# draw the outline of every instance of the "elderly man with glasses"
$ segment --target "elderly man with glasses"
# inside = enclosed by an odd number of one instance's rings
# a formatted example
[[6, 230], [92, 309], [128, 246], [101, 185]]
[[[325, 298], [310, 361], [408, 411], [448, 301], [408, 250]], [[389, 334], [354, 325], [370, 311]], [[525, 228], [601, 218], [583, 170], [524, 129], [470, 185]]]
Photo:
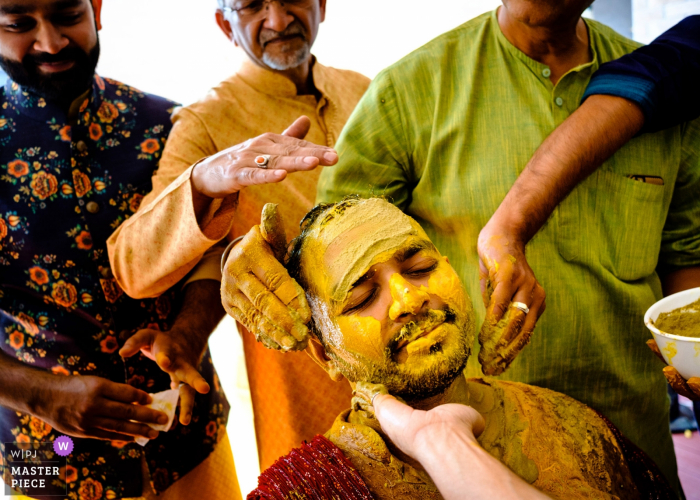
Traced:
[[[220, 246], [213, 246], [225, 237], [232, 241], [259, 223], [262, 206], [271, 201], [289, 206], [290, 220], [299, 220], [313, 206], [320, 169], [315, 166], [335, 164], [337, 156], [332, 149], [344, 125], [369, 84], [369, 79], [357, 73], [326, 67], [318, 63], [310, 51], [325, 15], [326, 0], [261, 1], [257, 0], [220, 0], [216, 16], [217, 24], [234, 45], [243, 49], [249, 58], [236, 73], [209, 92], [202, 100], [175, 113], [174, 124], [153, 183], [153, 190], [144, 200], [139, 211], [110, 239], [110, 255], [116, 278], [130, 296], [141, 297], [155, 296], [179, 282], [199, 263], [187, 280], [219, 278]], [[241, 326], [255, 419], [260, 462], [263, 469], [305, 439], [325, 430], [346, 404], [351, 390], [346, 384], [331, 382], [304, 352], [290, 353], [282, 356], [261, 345]], [[306, 337], [306, 328], [301, 321], [296, 336], [279, 336], [267, 343], [288, 350], [299, 348]], [[270, 277], [276, 270], [258, 269], [253, 272]], [[271, 134], [292, 125], [284, 135]], [[224, 292], [242, 298], [235, 289]], [[291, 296], [291, 305], [304, 298]]]

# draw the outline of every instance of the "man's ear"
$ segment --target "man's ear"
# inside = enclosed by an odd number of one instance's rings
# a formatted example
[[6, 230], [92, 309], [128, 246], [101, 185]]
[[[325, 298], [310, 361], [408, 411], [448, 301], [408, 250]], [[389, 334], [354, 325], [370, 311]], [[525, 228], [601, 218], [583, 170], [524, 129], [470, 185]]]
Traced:
[[321, 23], [325, 21], [326, 11], [326, 0], [320, 0], [320, 16], [321, 14], [320, 21]]
[[225, 17], [223, 10], [217, 8], [215, 16], [217, 24], [222, 31], [230, 41], [232, 41], [237, 47], [238, 45], [234, 37], [234, 33], [229, 21]]
[[334, 361], [328, 357], [322, 344], [316, 339], [312, 337], [309, 341], [306, 351], [309, 356], [323, 369], [325, 370], [333, 381], [340, 381], [344, 378], [338, 369]]
[[102, 0], [90, 0], [93, 8], [96, 27], [98, 31], [102, 29], [101, 18]]

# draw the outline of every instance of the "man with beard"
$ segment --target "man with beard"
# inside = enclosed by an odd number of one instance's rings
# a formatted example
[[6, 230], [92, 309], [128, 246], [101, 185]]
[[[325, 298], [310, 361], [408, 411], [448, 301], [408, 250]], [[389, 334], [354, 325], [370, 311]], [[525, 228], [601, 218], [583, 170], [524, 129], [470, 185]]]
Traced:
[[[59, 491], [28, 490], [28, 496], [65, 493], [71, 498], [96, 498], [154, 497], [154, 490], [164, 498], [237, 498], [238, 488], [225, 429], [229, 406], [218, 383], [207, 348], [207, 338], [224, 312], [217, 304], [219, 283], [211, 281], [194, 282], [183, 293], [168, 293], [154, 300], [135, 301], [124, 295], [111, 274], [105, 242], [113, 230], [133, 213], [148, 190], [170, 127], [170, 113], [175, 103], [94, 74], [98, 58], [101, 0], [0, 0], [0, 64], [10, 77], [1, 92], [0, 141], [0, 432], [1, 443], [50, 443], [61, 434], [74, 435], [74, 451], [55, 486]], [[143, 406], [151, 402], [150, 394], [170, 389], [171, 383], [187, 382], [181, 390], [180, 425], [160, 434], [148, 425], [167, 423], [168, 415]], [[133, 333], [140, 344], [119, 349]], [[144, 448], [134, 444], [136, 436], [148, 439]], [[194, 405], [193, 387], [201, 394]]]
[[[643, 313], [666, 293], [700, 286], [700, 120], [633, 138], [576, 187], [527, 246], [527, 263], [520, 257], [518, 240], [495, 235], [492, 241], [483, 241], [500, 260], [531, 267], [537, 279], [520, 289], [524, 272], [516, 276], [511, 266], [479, 265], [477, 246], [480, 230], [486, 225], [540, 144], [577, 109], [592, 77], [601, 64], [622, 57], [639, 46], [595, 21], [580, 17], [592, 0], [503, 0], [503, 5], [433, 40], [377, 76], [345, 130], [338, 147], [339, 164], [321, 175], [318, 201], [336, 201], [348, 194], [381, 192], [419, 221], [439, 249], [452, 257], [452, 263], [472, 297], [483, 293], [484, 303], [475, 304], [476, 318], [487, 328], [498, 322], [510, 301], [523, 303], [527, 312], [521, 335], [501, 338], [503, 353], [518, 352], [537, 323], [531, 344], [519, 354], [502, 378], [545, 387], [568, 395], [600, 411], [654, 460], [680, 495], [674, 449], [669, 428], [669, 405], [663, 371], [645, 344], [650, 335], [643, 323]], [[466, 373], [478, 377], [482, 368], [471, 359]], [[537, 282], [547, 291], [547, 312], [540, 318], [545, 297]], [[500, 282], [491, 295], [489, 285]]]
[[376, 394], [388, 392], [404, 399], [411, 406], [425, 412], [446, 405], [469, 405], [484, 418], [474, 415], [470, 422], [479, 438], [471, 441], [474, 453], [465, 451], [466, 473], [452, 479], [464, 487], [457, 498], [589, 498], [645, 499], [674, 497], [674, 493], [649, 458], [633, 446], [600, 414], [563, 394], [529, 385], [483, 378], [466, 378], [463, 373], [474, 338], [475, 320], [472, 306], [454, 270], [417, 223], [384, 199], [350, 197], [336, 204], [319, 204], [302, 222], [301, 235], [293, 242], [286, 267], [304, 289], [312, 311], [310, 353], [333, 379], [347, 378], [355, 390], [352, 408], [340, 414], [328, 432], [289, 454], [260, 476], [258, 489], [251, 493], [248, 499], [315, 498], [442, 499], [425, 467], [403, 454], [383, 433], [373, 413], [372, 400]]
[[[183, 278], [215, 243], [226, 236], [232, 241], [260, 222], [261, 209], [266, 202], [285, 204], [289, 220], [300, 220], [313, 204], [320, 169], [288, 176], [281, 169], [285, 154], [297, 155], [293, 166], [301, 171], [335, 163], [338, 157], [331, 148], [370, 81], [365, 76], [320, 65], [310, 51], [325, 15], [326, 0], [221, 0], [216, 15], [218, 26], [235, 45], [242, 48], [249, 58], [237, 73], [210, 91], [204, 99], [177, 112], [170, 136], [153, 183], [153, 191], [146, 197], [139, 212], [117, 230], [108, 243], [116, 278], [127, 293], [135, 297], [154, 297]], [[261, 465], [265, 467], [282, 454], [327, 427], [349, 396], [349, 387], [319, 376], [319, 369], [304, 353], [289, 353], [282, 357], [255, 342], [255, 338], [241, 327]], [[286, 322], [287, 308], [295, 308], [304, 295], [297, 287], [277, 283], [290, 293], [283, 304], [269, 293], [269, 308], [283, 311], [281, 329], [273, 322], [255, 332], [267, 345], [287, 351], [304, 348], [308, 329], [300, 318]], [[263, 287], [257, 280], [272, 280], [284, 268], [273, 260], [272, 267], [256, 267], [254, 253], [245, 256], [251, 266], [250, 281], [244, 289], [250, 298], [252, 289]], [[254, 308], [250, 300], [230, 283], [222, 286], [222, 295], [236, 298], [237, 306], [228, 310], [236, 319], [249, 325], [248, 315]], [[221, 249], [206, 256], [190, 280], [208, 277], [220, 279]], [[284, 129], [301, 115], [305, 115], [286, 134], [307, 138], [309, 142], [266, 134], [236, 147], [253, 136]], [[245, 176], [238, 177], [225, 170], [225, 164], [249, 167]], [[270, 144], [270, 155], [256, 157], [255, 152]], [[269, 184], [245, 186], [244, 182]], [[257, 159], [263, 168], [256, 168]]]

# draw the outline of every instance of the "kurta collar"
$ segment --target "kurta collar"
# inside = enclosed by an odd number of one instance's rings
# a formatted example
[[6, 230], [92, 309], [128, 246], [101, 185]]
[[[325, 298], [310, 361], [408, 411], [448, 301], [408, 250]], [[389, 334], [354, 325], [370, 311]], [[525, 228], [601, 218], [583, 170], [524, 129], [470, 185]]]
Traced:
[[[67, 122], [68, 119], [65, 111], [34, 93], [21, 87], [9, 78], [5, 84], [5, 93], [6, 97], [16, 108], [18, 112], [35, 120], [48, 122], [55, 119]], [[99, 75], [95, 74], [93, 80], [91, 91], [86, 95], [80, 97], [83, 101], [79, 107], [81, 111], [89, 107], [91, 109], [98, 109], [102, 102], [105, 85], [103, 80]]]
[[[491, 12], [491, 28], [496, 34], [500, 45], [511, 55], [521, 61], [535, 73], [538, 78], [542, 76], [543, 72], [548, 66], [533, 59], [517, 48], [506, 38], [502, 31], [498, 22], [498, 15], [497, 17], [498, 7]], [[593, 57], [590, 62], [573, 68], [560, 78], [558, 83], [562, 81], [565, 76], [573, 72], [578, 72], [587, 71], [590, 75], [597, 70], [599, 65], [599, 60], [594, 40], [597, 34], [594, 31], [591, 24], [587, 22], [584, 17], [584, 22], [588, 30], [589, 36], [589, 49]]]
[[[298, 97], [296, 87], [292, 81], [282, 75], [262, 67], [247, 58], [238, 70], [237, 75], [249, 85], [259, 91], [274, 97], [285, 97], [289, 98]], [[314, 83], [317, 89], [322, 95], [326, 95], [325, 87], [327, 83], [326, 74], [326, 68], [317, 62], [315, 56], [312, 56], [312, 72]]]

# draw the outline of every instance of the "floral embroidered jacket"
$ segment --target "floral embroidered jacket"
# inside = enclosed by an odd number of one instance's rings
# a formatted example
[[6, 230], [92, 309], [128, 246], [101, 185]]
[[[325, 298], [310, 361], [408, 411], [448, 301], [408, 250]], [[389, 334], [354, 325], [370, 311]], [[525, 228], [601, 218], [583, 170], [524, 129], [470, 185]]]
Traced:
[[[91, 92], [80, 106], [78, 115], [70, 125], [66, 114], [8, 79], [0, 98], [0, 350], [22, 362], [61, 375], [95, 375], [155, 393], [169, 388], [169, 377], [150, 360], [139, 355], [124, 361], [117, 352], [133, 331], [143, 327], [167, 329], [179, 307], [177, 294], [172, 291], [156, 299], [134, 300], [122, 292], [111, 274], [105, 241], [118, 226], [138, 209], [141, 198], [147, 194], [171, 125], [169, 117], [175, 103], [142, 92], [115, 81], [95, 76]], [[70, 499], [90, 500], [142, 496], [142, 468], [141, 453], [145, 452], [153, 486], [159, 493], [206, 458], [225, 431], [229, 407], [207, 351], [200, 370], [213, 389], [208, 395], [198, 395], [192, 421], [188, 427], [178, 425], [144, 446], [77, 438], [64, 475]], [[0, 407], [0, 442], [52, 441], [60, 434], [39, 419]]]

